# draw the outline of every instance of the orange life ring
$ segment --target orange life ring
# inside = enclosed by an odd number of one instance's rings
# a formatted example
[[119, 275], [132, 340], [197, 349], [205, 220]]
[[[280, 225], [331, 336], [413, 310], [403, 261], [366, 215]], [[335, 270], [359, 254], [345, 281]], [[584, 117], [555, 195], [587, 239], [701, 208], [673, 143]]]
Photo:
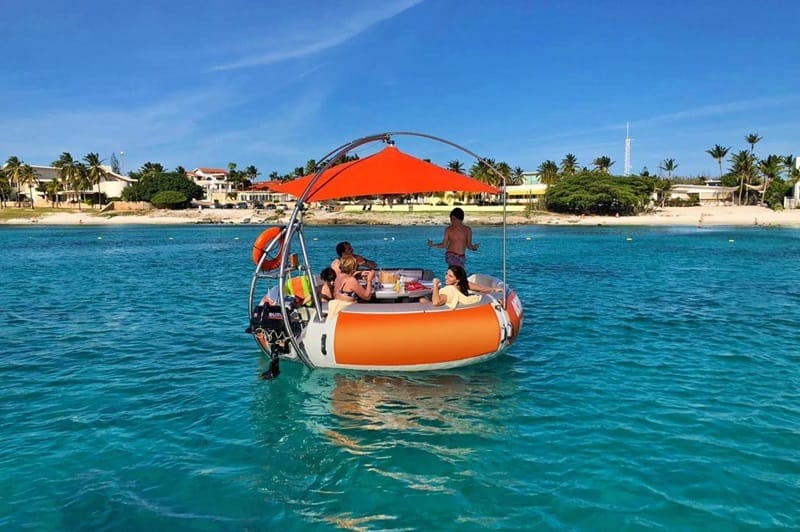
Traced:
[[[257, 238], [253, 246], [252, 257], [254, 263], [258, 265], [267, 248], [271, 242], [277, 238], [281, 239], [278, 244], [270, 250], [270, 254], [264, 260], [262, 264], [262, 270], [267, 271], [275, 269], [279, 266], [283, 249], [283, 242], [284, 228], [280, 227], [270, 227], [263, 231]], [[274, 256], [271, 255], [274, 251]]]

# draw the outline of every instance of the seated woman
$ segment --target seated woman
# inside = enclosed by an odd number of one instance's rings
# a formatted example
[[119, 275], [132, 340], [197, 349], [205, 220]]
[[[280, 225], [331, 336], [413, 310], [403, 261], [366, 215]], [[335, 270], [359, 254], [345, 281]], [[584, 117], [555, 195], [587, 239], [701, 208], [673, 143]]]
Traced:
[[[440, 288], [441, 283], [439, 279], [433, 279], [433, 289], [430, 303], [434, 306], [440, 306], [447, 305], [450, 309], [454, 309], [459, 304], [465, 305], [479, 302], [481, 298], [479, 294], [469, 295], [469, 291], [471, 287], [464, 268], [458, 265], [453, 265], [448, 268], [445, 277], [445, 286]], [[420, 302], [428, 302], [425, 298]]]
[[320, 298], [323, 303], [327, 303], [334, 298], [334, 284], [337, 276], [335, 271], [332, 268], [328, 267], [321, 271], [320, 277], [323, 282], [323, 284], [320, 290]]
[[341, 274], [336, 277], [333, 293], [334, 297], [329, 303], [328, 316], [333, 317], [345, 306], [361, 300], [369, 300], [372, 296], [373, 287], [372, 283], [375, 273], [372, 269], [366, 272], [366, 288], [361, 285], [354, 275], [358, 268], [358, 263], [354, 257], [346, 255], [342, 257], [339, 265]]

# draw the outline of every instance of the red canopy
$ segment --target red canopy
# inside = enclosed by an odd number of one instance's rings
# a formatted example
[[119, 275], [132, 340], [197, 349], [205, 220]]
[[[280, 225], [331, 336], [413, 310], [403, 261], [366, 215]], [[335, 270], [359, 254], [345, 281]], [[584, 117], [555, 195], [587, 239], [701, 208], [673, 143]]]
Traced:
[[[305, 200], [311, 202], [352, 197], [383, 195], [403, 195], [407, 194], [450, 191], [458, 191], [499, 194], [498, 189], [467, 176], [456, 173], [408, 155], [393, 146], [388, 146], [381, 151], [364, 158], [339, 165], [328, 169], [318, 179]], [[299, 198], [314, 176], [310, 175], [271, 187], [276, 191], [290, 194]]]

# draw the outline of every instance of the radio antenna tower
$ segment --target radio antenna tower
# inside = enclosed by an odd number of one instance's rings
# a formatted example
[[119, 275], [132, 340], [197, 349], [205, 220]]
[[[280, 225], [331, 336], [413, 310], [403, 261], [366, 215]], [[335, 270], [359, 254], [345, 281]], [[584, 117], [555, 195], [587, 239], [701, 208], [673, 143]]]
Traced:
[[624, 176], [629, 176], [631, 172], [631, 141], [632, 139], [629, 134], [629, 122], [626, 122], [626, 132], [625, 145], [624, 168]]

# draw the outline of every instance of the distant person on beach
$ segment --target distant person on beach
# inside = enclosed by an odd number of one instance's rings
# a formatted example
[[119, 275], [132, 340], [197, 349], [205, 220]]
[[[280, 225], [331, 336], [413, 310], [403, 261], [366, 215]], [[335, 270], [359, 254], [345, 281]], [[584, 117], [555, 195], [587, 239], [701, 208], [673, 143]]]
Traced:
[[428, 247], [446, 248], [445, 256], [445, 260], [448, 266], [458, 265], [465, 268], [466, 259], [465, 250], [477, 251], [480, 244], [473, 244], [472, 239], [472, 232], [471, 228], [463, 223], [464, 217], [464, 212], [460, 207], [456, 207], [450, 213], [450, 225], [445, 229], [443, 240], [439, 243], [434, 243], [428, 238], [427, 243]]
[[333, 260], [330, 267], [335, 271], [337, 275], [341, 274], [340, 263], [341, 259], [345, 256], [352, 256], [355, 258], [358, 269], [366, 269], [373, 270], [377, 268], [377, 263], [362, 256], [355, 254], [352, 246], [348, 241], [344, 241], [337, 244], [336, 251], [338, 258]]

